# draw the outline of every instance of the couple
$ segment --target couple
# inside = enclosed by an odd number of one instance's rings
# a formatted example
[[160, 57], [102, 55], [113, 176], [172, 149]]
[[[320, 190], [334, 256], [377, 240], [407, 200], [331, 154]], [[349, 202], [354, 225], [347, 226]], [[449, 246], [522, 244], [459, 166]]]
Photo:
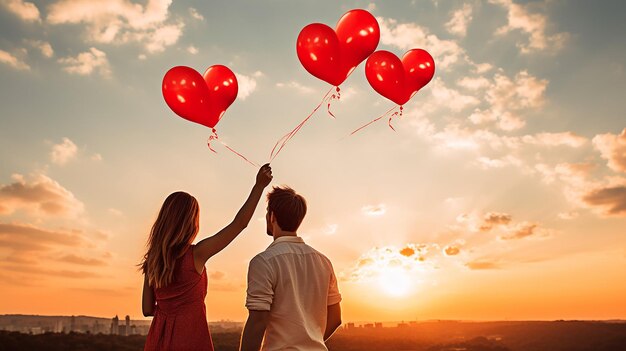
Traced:
[[[307, 211], [305, 199], [290, 188], [275, 187], [267, 196], [268, 203], [266, 216], [267, 232], [274, 240], [268, 248], [253, 258], [249, 265], [246, 304], [249, 314], [241, 340], [240, 350], [327, 350], [325, 342], [341, 324], [340, 295], [331, 263], [328, 258], [303, 242], [296, 232]], [[214, 350], [206, 318], [205, 298], [208, 284], [205, 264], [209, 258], [221, 251], [237, 237], [248, 225], [265, 188], [272, 180], [271, 167], [267, 164], [260, 168], [250, 195], [231, 223], [214, 235], [192, 244], [199, 230], [199, 207], [195, 198], [185, 192], [176, 192], [167, 197], [151, 230], [141, 268], [144, 275], [142, 306], [144, 316], [154, 316], [146, 341], [145, 350]]]

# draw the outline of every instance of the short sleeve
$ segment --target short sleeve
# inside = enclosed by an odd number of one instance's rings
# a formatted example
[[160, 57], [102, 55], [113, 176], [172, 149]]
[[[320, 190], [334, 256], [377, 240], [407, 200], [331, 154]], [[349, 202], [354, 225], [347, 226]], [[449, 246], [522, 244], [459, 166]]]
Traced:
[[338, 303], [342, 300], [341, 295], [339, 292], [337, 281], [334, 271], [332, 267], [332, 264], [330, 264], [330, 268], [331, 272], [329, 286], [328, 291], [327, 304], [328, 306], [333, 305]]
[[248, 283], [246, 301], [246, 307], [248, 310], [263, 311], [270, 311], [273, 300], [274, 294], [272, 279], [272, 272], [270, 267], [266, 261], [262, 257], [257, 255], [250, 262], [248, 272]]

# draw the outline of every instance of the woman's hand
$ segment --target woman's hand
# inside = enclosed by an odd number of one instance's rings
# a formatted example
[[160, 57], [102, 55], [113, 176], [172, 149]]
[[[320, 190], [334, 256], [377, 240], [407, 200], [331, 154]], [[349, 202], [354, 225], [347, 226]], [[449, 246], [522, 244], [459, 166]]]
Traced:
[[272, 180], [273, 179], [271, 166], [267, 163], [262, 166], [259, 170], [256, 177], [256, 185], [260, 186], [264, 188], [269, 185], [269, 184]]

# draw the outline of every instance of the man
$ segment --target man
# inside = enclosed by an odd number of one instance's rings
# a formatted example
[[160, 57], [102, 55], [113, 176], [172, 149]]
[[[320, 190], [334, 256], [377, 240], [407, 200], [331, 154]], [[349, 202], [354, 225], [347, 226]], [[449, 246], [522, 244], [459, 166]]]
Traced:
[[264, 251], [254, 257], [249, 264], [246, 306], [250, 313], [243, 332], [240, 351], [260, 351], [262, 342], [264, 351], [285, 350], [328, 351], [325, 342], [341, 324], [340, 295], [332, 265], [328, 258], [308, 245], [297, 235], [297, 231], [306, 213], [307, 208], [305, 199], [289, 187], [275, 187], [268, 195], [268, 202], [266, 218], [267, 234], [274, 237], [273, 243]]

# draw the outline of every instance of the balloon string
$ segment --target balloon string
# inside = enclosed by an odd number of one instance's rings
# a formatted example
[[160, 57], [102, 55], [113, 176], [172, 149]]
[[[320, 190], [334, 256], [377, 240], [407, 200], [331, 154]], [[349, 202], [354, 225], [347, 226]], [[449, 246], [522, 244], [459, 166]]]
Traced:
[[208, 148], [214, 153], [218, 153], [211, 147], [211, 142], [214, 140], [218, 140], [218, 136], [215, 128], [212, 128], [212, 133], [209, 137], [207, 143]]
[[330, 108], [332, 100], [335, 99], [340, 100], [341, 96], [340, 89], [338, 85], [336, 88], [336, 94], [332, 94], [328, 99], [328, 100], [327, 108], [328, 114], [334, 118], [336, 118], [334, 114], [331, 112]]
[[[350, 133], [350, 135], [353, 135], [363, 129], [376, 122], [386, 116], [393, 111], [396, 107], [397, 106], [394, 106], [382, 115], [374, 119], [366, 124], [362, 126]], [[389, 125], [393, 130], [393, 128], [390, 123], [391, 123], [391, 116], [389, 119]]]
[[[273, 148], [270, 155], [270, 162], [274, 160], [278, 155], [284, 147], [295, 135], [313, 115], [321, 106], [327, 99], [333, 88], [331, 87], [321, 100], [320, 102], [309, 115], [292, 130], [279, 139]], [[280, 147], [277, 146], [280, 144]]]
[[221, 140], [220, 142], [221, 144], [230, 151], [232, 152], [250, 164], [255, 167], [260, 167], [258, 164], [250, 160], [240, 153], [236, 151], [223, 142]]
[[399, 112], [397, 111], [390, 115], [388, 122], [388, 126], [395, 132], [396, 131], [392, 124], [391, 123], [394, 116], [396, 116], [401, 117], [402, 115], [403, 108], [404, 107], [400, 106]]
[[219, 139], [215, 129], [213, 127], [212, 131], [212, 135], [210, 135], [207, 144], [208, 147], [212, 152], [217, 153], [211, 146], [210, 143], [214, 140], [218, 141], [220, 143], [226, 148], [230, 151], [244, 160], [251, 165], [256, 167], [260, 166], [254, 162], [251, 161], [243, 155], [235, 150]]

